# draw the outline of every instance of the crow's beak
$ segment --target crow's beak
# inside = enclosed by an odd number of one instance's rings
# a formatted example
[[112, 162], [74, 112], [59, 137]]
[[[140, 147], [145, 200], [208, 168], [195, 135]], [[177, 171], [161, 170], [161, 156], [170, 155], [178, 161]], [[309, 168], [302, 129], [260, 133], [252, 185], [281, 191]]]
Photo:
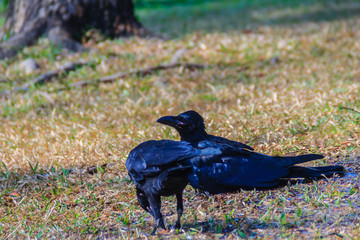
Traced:
[[178, 120], [176, 116], [165, 116], [160, 118], [156, 121], [162, 124], [177, 128], [178, 127], [183, 124], [182, 122]]

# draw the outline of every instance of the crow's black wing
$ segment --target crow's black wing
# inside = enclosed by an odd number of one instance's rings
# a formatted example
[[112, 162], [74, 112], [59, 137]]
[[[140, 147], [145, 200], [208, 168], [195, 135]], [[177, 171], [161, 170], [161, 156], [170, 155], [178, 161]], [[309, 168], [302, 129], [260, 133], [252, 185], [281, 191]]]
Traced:
[[179, 164], [185, 160], [193, 157], [202, 156], [206, 156], [216, 154], [221, 154], [221, 150], [217, 145], [213, 146], [209, 142], [210, 147], [205, 143], [201, 144], [201, 148], [193, 148], [191, 144], [187, 142], [181, 142], [169, 140], [158, 140], [160, 141], [151, 140], [140, 144], [131, 151], [126, 162], [126, 167], [133, 180], [139, 181], [148, 176], [153, 176], [160, 173], [163, 170]]
[[233, 141], [228, 139], [216, 136], [215, 136], [208, 134], [206, 138], [208, 139], [206, 140], [212, 141], [222, 146], [222, 147], [226, 147], [226, 145], [228, 145], [235, 148], [244, 148], [250, 150], [254, 150], [253, 148], [247, 145], [240, 142]]
[[132, 171], [141, 172], [152, 167], [159, 167], [164, 166], [178, 162], [186, 158], [192, 153], [193, 149], [191, 144], [184, 142], [180, 142], [168, 140], [159, 140], [161, 141], [150, 140], [140, 144], [131, 151], [127, 159], [126, 164], [128, 171]]

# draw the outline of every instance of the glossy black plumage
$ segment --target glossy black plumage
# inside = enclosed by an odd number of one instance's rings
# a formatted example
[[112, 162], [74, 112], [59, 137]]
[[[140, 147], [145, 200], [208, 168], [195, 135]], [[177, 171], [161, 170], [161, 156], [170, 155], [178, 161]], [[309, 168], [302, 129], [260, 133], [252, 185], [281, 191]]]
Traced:
[[264, 154], [253, 152], [251, 147], [239, 142], [231, 141], [227, 139], [206, 134], [204, 121], [200, 114], [194, 111], [188, 111], [176, 116], [167, 116], [157, 119], [159, 123], [165, 124], [175, 128], [179, 133], [181, 137], [181, 141], [189, 143], [196, 148], [199, 142], [205, 140], [211, 144], [228, 149], [221, 154], [201, 161], [196, 158], [191, 158], [185, 162], [193, 167], [193, 172], [189, 176], [190, 184], [195, 188], [213, 194], [236, 191], [240, 189], [259, 188], [265, 189], [277, 187], [287, 179], [298, 178], [317, 178], [325, 176], [329, 177], [335, 174], [342, 174], [344, 170], [342, 166], [312, 167], [308, 167], [294, 166], [297, 164], [323, 158], [323, 155], [310, 154], [292, 157], [287, 157], [269, 156]]
[[178, 218], [175, 227], [180, 229], [180, 219], [183, 211], [182, 194], [185, 187], [188, 183], [188, 176], [192, 171], [192, 166], [186, 163], [193, 159], [200, 162], [205, 160], [206, 158], [216, 156], [222, 153], [218, 147], [213, 147], [211, 143], [203, 142], [199, 143], [197, 148], [193, 148], [190, 143], [165, 140], [156, 141], [152, 140], [140, 144], [131, 151], [126, 162], [126, 167], [130, 177], [136, 186], [136, 194], [141, 207], [146, 211], [152, 214], [156, 222], [152, 234], [154, 234], [158, 226], [166, 230], [161, 212], [161, 196], [165, 196], [176, 195], [177, 199], [177, 208]]
[[206, 140], [211, 142], [217, 144], [224, 146], [230, 146], [236, 148], [243, 148], [253, 150], [253, 148], [243, 143], [230, 140], [220, 137], [207, 134], [204, 121], [201, 115], [195, 111], [192, 110], [182, 113], [177, 116], [165, 116], [158, 119], [157, 122], [173, 127], [178, 131], [181, 137], [181, 141], [185, 141], [194, 144], [198, 143], [197, 142]]

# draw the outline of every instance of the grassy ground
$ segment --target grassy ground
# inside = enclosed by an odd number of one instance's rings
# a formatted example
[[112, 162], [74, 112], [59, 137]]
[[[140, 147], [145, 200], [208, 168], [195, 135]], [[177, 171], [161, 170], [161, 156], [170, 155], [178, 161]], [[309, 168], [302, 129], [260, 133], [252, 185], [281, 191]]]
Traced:
[[[85, 61], [89, 64], [57, 79], [52, 83], [32, 88], [29, 92], [13, 93], [1, 98], [0, 115], [0, 238], [144, 238], [148, 239], [154, 220], [140, 208], [135, 198], [134, 187], [129, 181], [124, 165], [128, 152], [138, 144], [149, 139], [179, 139], [175, 132], [156, 123], [157, 118], [166, 114], [177, 114], [191, 108], [203, 113], [209, 133], [249, 143], [256, 151], [276, 155], [308, 153], [324, 153], [326, 159], [308, 165], [342, 164], [349, 171], [345, 177], [292, 186], [272, 191], [245, 191], [208, 197], [198, 195], [188, 186], [185, 192], [185, 212], [182, 220], [184, 227], [180, 232], [169, 231], [152, 238], [204, 239], [208, 238], [231, 239], [241, 238], [294, 239], [360, 239], [360, 199], [359, 195], [360, 125], [360, 54], [360, 4], [356, 1], [287, 1], [275, 0], [235, 1], [195, 1], [195, 3], [141, 6], [137, 13], [142, 22], [150, 29], [170, 36], [170, 40], [144, 39], [135, 38], [88, 44], [93, 50], [82, 54], [66, 54], [43, 39], [35, 46], [26, 48], [13, 59], [0, 62], [0, 91], [10, 90], [68, 61]], [[72, 83], [101, 77], [119, 72], [171, 62], [174, 58], [181, 62], [205, 64], [209, 66], [202, 70], [175, 69], [160, 71], [146, 77], [134, 76], [108, 84], [94, 85], [79, 89], [67, 87]], [[163, 200], [163, 211], [167, 225], [176, 222], [175, 199], [171, 197]], [[20, 62], [27, 58], [35, 58], [42, 68], [28, 76], [19, 69]], [[94, 174], [93, 169], [106, 163], [109, 164]]]

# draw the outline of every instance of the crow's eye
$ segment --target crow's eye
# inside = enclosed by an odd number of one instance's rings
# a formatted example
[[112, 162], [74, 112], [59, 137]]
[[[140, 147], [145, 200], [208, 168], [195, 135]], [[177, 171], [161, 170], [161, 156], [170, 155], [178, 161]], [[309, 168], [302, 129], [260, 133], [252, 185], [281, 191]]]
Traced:
[[188, 125], [184, 122], [180, 121], [180, 123], [179, 121], [177, 125], [180, 126], [184, 126]]
[[184, 118], [183, 117], [179, 117], [178, 122], [179, 120], [178, 125], [179, 125], [183, 126], [188, 124], [188, 121]]
[[182, 129], [187, 126], [187, 123], [183, 122], [184, 121], [180, 121], [177, 123], [177, 127], [181, 129]]
[[178, 120], [177, 125], [178, 128], [182, 129], [188, 125], [188, 123], [184, 117], [179, 116]]

